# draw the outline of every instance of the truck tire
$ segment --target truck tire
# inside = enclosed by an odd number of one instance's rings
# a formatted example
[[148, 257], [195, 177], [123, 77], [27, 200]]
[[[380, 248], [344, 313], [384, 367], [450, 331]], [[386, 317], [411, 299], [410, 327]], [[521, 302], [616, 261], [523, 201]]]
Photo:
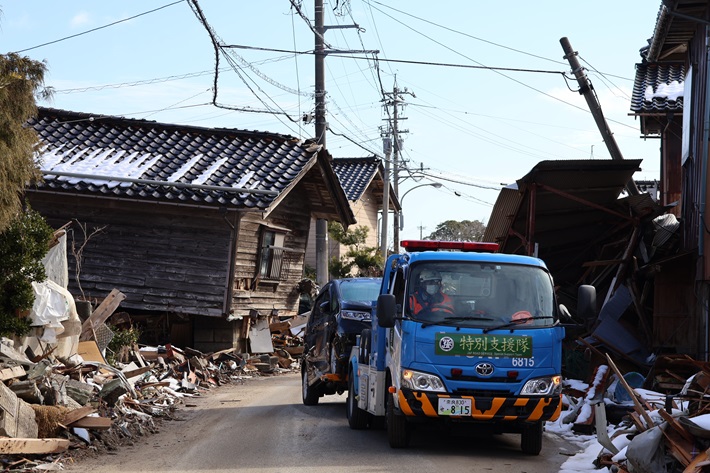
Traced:
[[388, 394], [387, 395], [386, 417], [387, 433], [389, 443], [391, 448], [405, 448], [409, 445], [411, 433], [411, 428], [403, 415], [398, 415], [395, 411], [394, 402], [393, 398], [394, 394]]
[[304, 359], [302, 363], [302, 396], [303, 404], [309, 406], [317, 405], [319, 401], [319, 394], [317, 390], [314, 386], [309, 386], [308, 382], [307, 367], [307, 361]]
[[353, 372], [349, 373], [348, 392], [346, 403], [346, 414], [350, 428], [354, 430], [361, 430], [367, 428], [370, 414], [358, 407], [358, 403], [356, 398]]
[[537, 422], [533, 423], [527, 423], [523, 425], [521, 437], [521, 448], [524, 453], [530, 455], [539, 455], [542, 448], [543, 430], [543, 426], [542, 422]]
[[363, 329], [361, 333], [360, 338], [358, 356], [358, 362], [365, 365], [369, 364], [370, 349], [371, 341], [371, 329]]

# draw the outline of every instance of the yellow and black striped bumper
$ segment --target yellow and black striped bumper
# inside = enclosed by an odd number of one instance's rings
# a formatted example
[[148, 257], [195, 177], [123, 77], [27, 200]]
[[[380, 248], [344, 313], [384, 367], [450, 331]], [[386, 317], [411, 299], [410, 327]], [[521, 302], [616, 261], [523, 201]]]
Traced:
[[468, 419], [478, 421], [526, 421], [530, 422], [555, 420], [560, 416], [562, 404], [560, 395], [549, 397], [489, 397], [467, 396], [454, 396], [446, 394], [415, 391], [407, 389], [398, 390], [399, 408], [405, 416], [430, 417], [451, 417], [449, 416], [439, 416], [437, 410], [439, 398], [471, 399], [472, 411], [471, 416], [456, 416], [455, 419]]

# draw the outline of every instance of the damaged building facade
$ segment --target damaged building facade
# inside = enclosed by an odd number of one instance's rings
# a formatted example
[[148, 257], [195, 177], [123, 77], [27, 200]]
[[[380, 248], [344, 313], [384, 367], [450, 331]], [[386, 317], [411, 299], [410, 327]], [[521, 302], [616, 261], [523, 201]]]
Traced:
[[624, 187], [641, 166], [641, 160], [543, 161], [513, 185], [502, 190], [493, 209], [484, 240], [501, 242], [501, 251], [537, 255], [547, 262], [555, 278], [559, 299], [574, 308], [579, 285], [591, 285], [597, 289], [597, 314], [576, 314], [581, 327], [570, 329], [571, 349], [609, 351], [638, 372], [648, 373], [660, 357], [688, 356], [707, 361], [709, 342], [708, 315], [708, 281], [710, 273], [710, 228], [707, 208], [710, 105], [708, 81], [710, 77], [706, 41], [710, 15], [709, 2], [663, 1], [649, 44], [640, 51], [641, 60], [637, 66], [630, 112], [637, 117], [643, 139], [658, 140], [660, 154], [643, 159], [653, 168], [659, 161], [661, 172], [659, 183], [639, 183], [640, 194], [629, 194]]
[[250, 331], [264, 326], [267, 340], [270, 317], [295, 315], [298, 310], [303, 265], [311, 218], [320, 218], [342, 222], [344, 227], [356, 223], [346, 197], [331, 166], [331, 156], [319, 145], [284, 135], [228, 129], [202, 128], [43, 108], [31, 123], [43, 144], [36, 156], [45, 181], [27, 189], [26, 201], [56, 228], [66, 227], [70, 275], [69, 290], [76, 298], [98, 303], [116, 288], [126, 295], [120, 307], [141, 323], [148, 343], [192, 347], [211, 352], [232, 347], [249, 352]]

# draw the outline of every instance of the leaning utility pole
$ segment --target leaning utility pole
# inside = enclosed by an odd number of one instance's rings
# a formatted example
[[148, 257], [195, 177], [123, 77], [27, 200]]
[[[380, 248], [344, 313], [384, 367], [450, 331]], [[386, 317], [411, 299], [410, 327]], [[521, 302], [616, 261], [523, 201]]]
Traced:
[[[405, 103], [402, 94], [408, 94], [415, 98], [414, 93], [408, 91], [407, 88], [400, 90], [397, 86], [396, 77], [392, 93], [385, 93], [385, 98], [390, 100], [385, 101], [385, 107], [393, 106], [392, 122], [389, 127], [392, 131], [393, 169], [393, 191], [399, 200], [399, 186], [400, 154], [402, 141], [399, 135], [408, 133], [408, 130], [399, 130], [399, 120], [405, 120], [408, 118], [399, 116], [399, 107]], [[398, 211], [395, 211], [393, 221], [393, 253], [399, 253], [400, 229], [400, 216]], [[389, 186], [389, 180], [385, 184]]]
[[[622, 160], [624, 159], [612, 133], [609, 128], [591, 84], [584, 70], [581, 66], [577, 58], [577, 53], [572, 48], [568, 38], [562, 37], [560, 42], [565, 53], [564, 59], [567, 59], [577, 80], [580, 87], [579, 93], [583, 95], [586, 100], [593, 117], [600, 131], [611, 156], [615, 160]], [[638, 195], [641, 194], [632, 178], [626, 185], [626, 189], [629, 195]]]

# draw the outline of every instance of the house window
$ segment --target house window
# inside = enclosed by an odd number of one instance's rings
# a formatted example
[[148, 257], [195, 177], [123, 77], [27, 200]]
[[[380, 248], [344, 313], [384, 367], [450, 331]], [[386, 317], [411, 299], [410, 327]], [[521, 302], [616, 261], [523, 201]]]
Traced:
[[285, 254], [287, 250], [284, 246], [285, 234], [269, 228], [263, 228], [262, 231], [260, 245], [260, 256], [258, 270], [258, 275], [261, 279], [272, 280], [279, 280], [284, 279], [287, 275], [287, 268]]

